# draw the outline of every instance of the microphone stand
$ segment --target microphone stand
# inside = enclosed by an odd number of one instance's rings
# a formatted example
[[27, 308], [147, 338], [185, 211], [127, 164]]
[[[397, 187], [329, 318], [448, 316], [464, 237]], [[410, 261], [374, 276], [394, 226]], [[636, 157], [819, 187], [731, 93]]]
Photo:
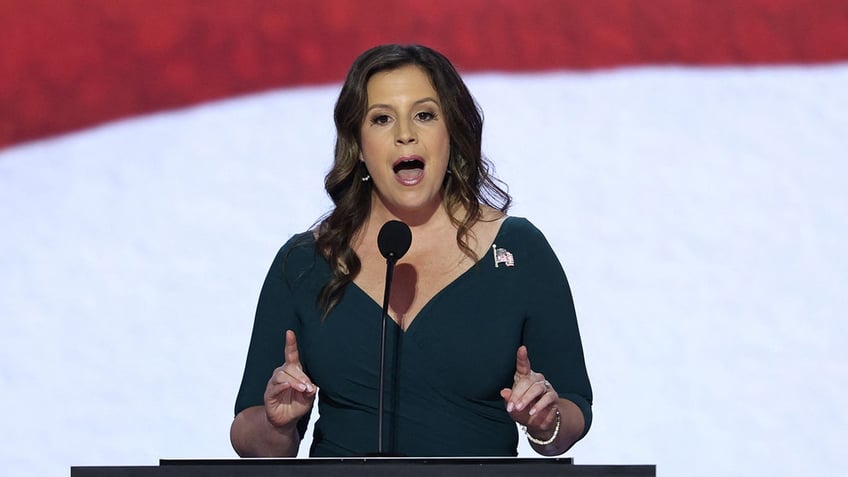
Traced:
[[412, 237], [411, 231], [408, 225], [398, 220], [390, 220], [381, 227], [377, 237], [378, 247], [387, 264], [385, 286], [381, 316], [381, 336], [378, 391], [378, 430], [377, 435], [378, 441], [376, 456], [382, 456], [395, 455], [384, 453], [383, 448], [384, 395], [386, 350], [386, 341], [390, 292], [394, 267], [396, 263], [410, 248]]
[[381, 334], [380, 357], [379, 371], [378, 400], [378, 438], [377, 455], [385, 455], [383, 449], [384, 388], [384, 384], [387, 325], [389, 317], [388, 313], [391, 284], [393, 277], [393, 272], [397, 259], [394, 253], [389, 253], [385, 260], [387, 264], [384, 295], [382, 308], [381, 323]]

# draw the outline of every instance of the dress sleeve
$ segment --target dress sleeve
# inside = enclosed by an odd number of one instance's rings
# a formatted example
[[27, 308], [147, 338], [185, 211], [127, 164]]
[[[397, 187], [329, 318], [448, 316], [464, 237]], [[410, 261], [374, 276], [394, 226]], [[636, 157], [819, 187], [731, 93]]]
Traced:
[[557, 391], [560, 397], [574, 402], [583, 413], [585, 425], [582, 436], [588, 432], [592, 419], [592, 391], [588, 375], [571, 291], [561, 263], [543, 234], [534, 226], [527, 221], [527, 248], [520, 258], [523, 263], [524, 283], [528, 285], [525, 291], [528, 297], [528, 314], [524, 325], [523, 342], [527, 347], [530, 361], [534, 371], [543, 373]]
[[[303, 236], [295, 236], [279, 250], [267, 274], [259, 296], [243, 377], [235, 403], [235, 415], [248, 407], [264, 405], [264, 392], [273, 371], [284, 363], [285, 333], [289, 328], [299, 334], [299, 327], [292, 290], [292, 271], [298, 261], [292, 252], [292, 248]], [[302, 439], [306, 431], [309, 418], [308, 414], [298, 422], [298, 430]]]

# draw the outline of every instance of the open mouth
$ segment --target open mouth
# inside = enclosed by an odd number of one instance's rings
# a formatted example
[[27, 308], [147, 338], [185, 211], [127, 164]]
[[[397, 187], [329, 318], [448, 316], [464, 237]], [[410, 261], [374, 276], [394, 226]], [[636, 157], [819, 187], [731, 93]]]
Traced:
[[409, 184], [414, 183], [420, 179], [423, 175], [424, 169], [424, 163], [421, 159], [412, 157], [412, 158], [403, 159], [395, 164], [393, 168], [395, 174], [401, 182]]

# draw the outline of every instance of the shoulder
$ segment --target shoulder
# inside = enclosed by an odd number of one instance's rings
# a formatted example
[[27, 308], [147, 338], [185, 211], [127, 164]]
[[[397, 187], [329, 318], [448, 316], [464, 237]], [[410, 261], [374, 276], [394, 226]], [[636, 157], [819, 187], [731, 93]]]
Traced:
[[291, 251], [300, 248], [310, 248], [314, 249], [315, 245], [315, 235], [313, 231], [310, 230], [296, 234], [289, 238], [280, 249], [282, 251]]
[[312, 231], [308, 231], [296, 234], [289, 238], [279, 249], [277, 255], [277, 260], [283, 260], [292, 257], [299, 257], [301, 258], [307, 255], [312, 256], [315, 250], [315, 238]]
[[525, 263], [559, 263], [559, 259], [550, 242], [541, 230], [527, 218], [511, 216], [505, 220], [497, 237], [498, 246], [506, 247], [516, 254], [516, 263], [519, 254]]
[[275, 257], [272, 267], [287, 275], [293, 272], [297, 275], [303, 272], [305, 269], [313, 266], [317, 256], [315, 244], [315, 238], [312, 231], [308, 231], [296, 234], [288, 239], [279, 249]]
[[542, 231], [526, 218], [514, 216], [509, 216], [505, 218], [501, 227], [501, 232], [499, 235], [506, 237], [514, 238], [518, 237], [526, 240], [527, 239], [547, 241]]

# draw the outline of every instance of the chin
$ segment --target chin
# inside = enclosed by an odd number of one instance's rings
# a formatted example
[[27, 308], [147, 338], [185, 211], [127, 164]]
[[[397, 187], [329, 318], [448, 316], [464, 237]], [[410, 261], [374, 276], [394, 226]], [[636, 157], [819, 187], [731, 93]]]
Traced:
[[430, 197], [417, 199], [401, 198], [400, 200], [385, 202], [390, 208], [407, 213], [414, 213], [437, 208], [442, 205], [442, 199], [441, 194], [438, 194], [434, 197]]

